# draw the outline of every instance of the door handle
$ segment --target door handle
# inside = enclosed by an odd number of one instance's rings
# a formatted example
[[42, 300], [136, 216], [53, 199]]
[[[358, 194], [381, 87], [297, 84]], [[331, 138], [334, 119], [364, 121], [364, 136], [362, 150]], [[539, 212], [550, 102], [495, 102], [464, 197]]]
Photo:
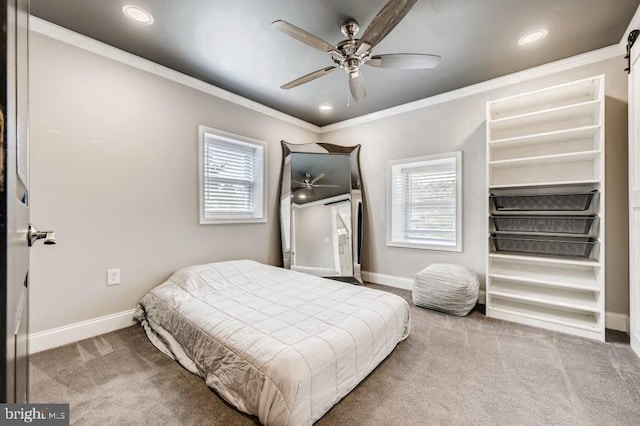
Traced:
[[29, 247], [33, 246], [33, 245], [37, 240], [44, 239], [44, 245], [52, 245], [56, 244], [55, 231], [39, 231], [29, 224], [27, 236], [28, 244]]

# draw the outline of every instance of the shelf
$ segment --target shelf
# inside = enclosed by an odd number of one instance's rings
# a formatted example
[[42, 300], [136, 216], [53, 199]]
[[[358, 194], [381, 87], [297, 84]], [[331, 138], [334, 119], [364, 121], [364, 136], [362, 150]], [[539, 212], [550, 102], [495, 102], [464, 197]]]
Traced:
[[600, 100], [593, 100], [591, 101], [566, 105], [554, 108], [546, 109], [538, 111], [521, 114], [498, 119], [489, 120], [487, 124], [494, 130], [519, 127], [524, 127], [530, 124], [535, 124], [542, 123], [549, 120], [553, 122], [568, 120], [577, 117], [587, 116], [598, 112], [601, 105]]
[[508, 160], [492, 161], [488, 163], [490, 167], [495, 169], [498, 168], [515, 167], [529, 165], [561, 163], [566, 163], [573, 162], [594, 160], [600, 155], [600, 151], [594, 150], [587, 151], [572, 153], [568, 153], [521, 158]]
[[489, 121], [487, 122], [492, 140], [513, 138], [527, 136], [544, 133], [554, 132], [576, 128], [598, 125], [603, 117], [599, 117], [599, 113], [601, 106], [601, 101], [591, 101], [584, 103], [566, 106], [530, 113]]
[[489, 102], [489, 116], [493, 119], [503, 118], [565, 105], [586, 102], [598, 99], [600, 94], [601, 79], [596, 77], [568, 83], [564, 85], [551, 88], [546, 88], [538, 91], [527, 93], [513, 97], [503, 98]]
[[513, 259], [505, 261], [496, 258], [490, 266], [489, 277], [524, 283], [534, 283], [542, 285], [568, 289], [580, 290], [596, 292], [600, 291], [595, 268], [591, 265], [571, 265], [547, 263], [538, 261], [513, 261]]
[[516, 301], [504, 299], [492, 295], [492, 305], [491, 309], [510, 313], [525, 317], [567, 326], [580, 328], [594, 331], [598, 329], [598, 321], [597, 314], [593, 312], [565, 310], [527, 304]]
[[499, 280], [492, 281], [489, 293], [494, 296], [498, 296], [536, 305], [555, 307], [561, 309], [569, 309], [586, 311], [600, 313], [600, 309], [597, 302], [597, 292], [578, 290], [572, 289], [547, 287]]
[[489, 167], [489, 171], [490, 185], [531, 185], [545, 183], [599, 181], [600, 177], [600, 160], [588, 159], [568, 160], [565, 162], [556, 161], [542, 162], [538, 159], [526, 159], [520, 163], [503, 164], [502, 167]]
[[544, 144], [569, 141], [579, 139], [586, 139], [595, 136], [600, 129], [600, 125], [587, 126], [535, 134], [489, 141], [489, 145], [493, 147], [514, 147], [529, 144]]
[[586, 126], [572, 129], [522, 136], [511, 138], [495, 140], [488, 143], [489, 148], [488, 157], [489, 161], [509, 160], [518, 158], [575, 153], [589, 151], [596, 151], [600, 149], [599, 126]]
[[489, 189], [512, 188], [526, 188], [548, 186], [565, 186], [578, 185], [599, 184], [601, 181], [598, 179], [579, 179], [575, 180], [560, 180], [544, 182], [513, 183], [509, 184], [493, 184], [489, 185]]
[[511, 254], [490, 253], [488, 258], [495, 259], [499, 259], [521, 261], [539, 262], [564, 264], [569, 265], [576, 265], [594, 267], [599, 267], [601, 266], [600, 262], [596, 260], [580, 259], [573, 259], [563, 258], [561, 259], [553, 257], [539, 256], [531, 256]]
[[525, 271], [519, 271], [518, 276], [511, 273], [503, 273], [499, 270], [494, 269], [488, 275], [494, 279], [507, 280], [517, 282], [536, 284], [542, 286], [563, 288], [568, 289], [598, 292], [597, 283], [594, 276], [589, 277], [581, 276], [572, 277], [568, 275], [563, 277], [558, 276], [554, 277], [550, 276], [546, 273], [540, 274], [539, 279], [534, 272], [528, 273]]

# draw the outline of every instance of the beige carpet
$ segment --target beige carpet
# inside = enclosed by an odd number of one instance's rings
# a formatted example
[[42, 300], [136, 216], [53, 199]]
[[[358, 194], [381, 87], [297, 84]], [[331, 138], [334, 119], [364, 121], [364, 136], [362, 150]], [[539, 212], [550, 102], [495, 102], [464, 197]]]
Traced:
[[[320, 420], [318, 425], [461, 425], [466, 424], [517, 425], [640, 425], [640, 360], [632, 353], [623, 333], [609, 333], [606, 344], [486, 318], [478, 310], [463, 319], [412, 306], [412, 328], [410, 336], [364, 381]], [[70, 402], [71, 424], [102, 425], [244, 425], [259, 424], [256, 418], [242, 414], [227, 404], [205, 385], [202, 379], [189, 373], [153, 347], [139, 327], [130, 327], [119, 331], [33, 355], [31, 367], [31, 402]], [[410, 300], [410, 292], [373, 285], [368, 286], [394, 292]]]

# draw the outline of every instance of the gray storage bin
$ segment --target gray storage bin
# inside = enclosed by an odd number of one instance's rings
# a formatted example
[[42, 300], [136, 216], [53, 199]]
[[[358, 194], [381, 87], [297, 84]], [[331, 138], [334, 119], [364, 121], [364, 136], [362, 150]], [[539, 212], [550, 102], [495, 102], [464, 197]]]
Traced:
[[574, 216], [576, 215], [566, 216], [532, 215], [492, 215], [491, 217], [496, 231], [525, 232], [555, 233], [566, 234], [579, 234], [588, 235], [597, 216], [596, 215]]
[[553, 236], [514, 234], [491, 233], [491, 237], [496, 251], [503, 251], [530, 254], [561, 256], [568, 256], [585, 258], [589, 258], [593, 247], [597, 244], [597, 239], [591, 237]]
[[493, 202], [496, 211], [585, 211], [589, 209], [597, 190], [586, 193], [565, 193], [543, 194], [495, 195], [491, 193], [490, 198]]

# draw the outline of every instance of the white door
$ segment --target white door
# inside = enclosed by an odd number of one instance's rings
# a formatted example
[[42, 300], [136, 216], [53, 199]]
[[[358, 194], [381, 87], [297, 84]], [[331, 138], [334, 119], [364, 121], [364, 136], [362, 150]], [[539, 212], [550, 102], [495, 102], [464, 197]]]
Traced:
[[629, 237], [630, 293], [630, 337], [632, 349], [640, 356], [640, 45], [640, 40], [631, 51], [631, 71], [629, 75], [629, 157]]

